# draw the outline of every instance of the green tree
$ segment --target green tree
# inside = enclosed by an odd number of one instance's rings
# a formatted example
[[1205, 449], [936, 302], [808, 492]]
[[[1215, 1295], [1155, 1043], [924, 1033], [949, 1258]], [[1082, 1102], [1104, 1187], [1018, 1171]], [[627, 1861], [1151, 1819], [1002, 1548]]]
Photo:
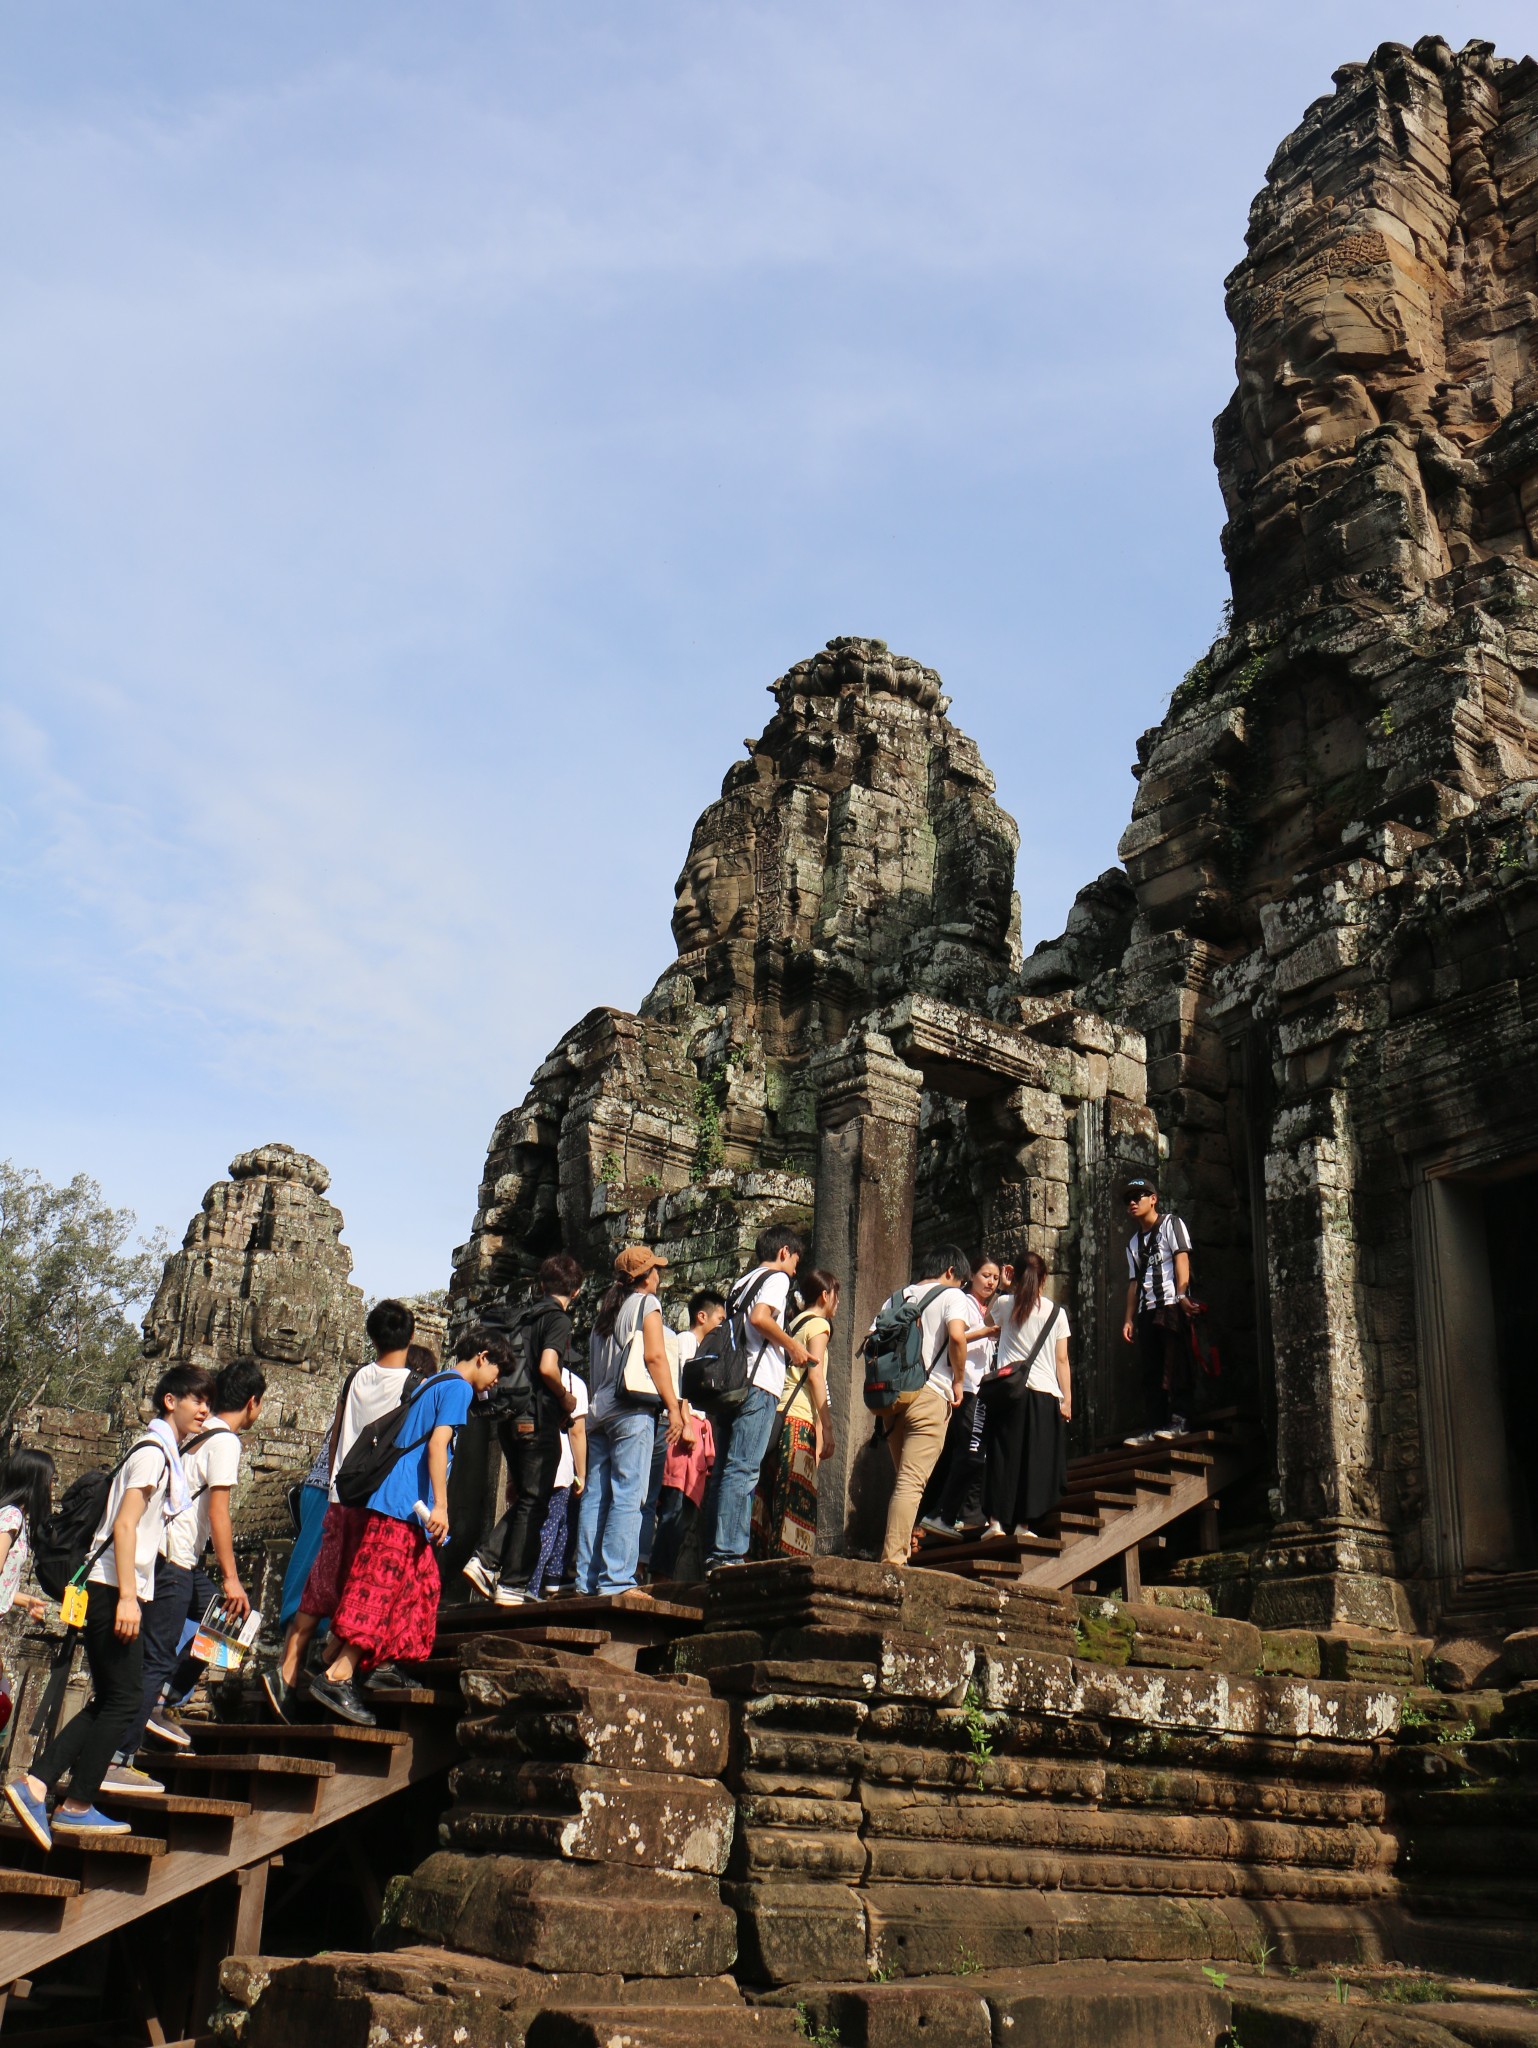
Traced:
[[104, 1204], [99, 1186], [83, 1173], [57, 1188], [35, 1171], [0, 1161], [0, 1433], [25, 1409], [37, 1402], [85, 1408], [109, 1406], [137, 1368], [140, 1352], [138, 1318], [159, 1280], [167, 1249], [164, 1233], [134, 1241], [135, 1215]]

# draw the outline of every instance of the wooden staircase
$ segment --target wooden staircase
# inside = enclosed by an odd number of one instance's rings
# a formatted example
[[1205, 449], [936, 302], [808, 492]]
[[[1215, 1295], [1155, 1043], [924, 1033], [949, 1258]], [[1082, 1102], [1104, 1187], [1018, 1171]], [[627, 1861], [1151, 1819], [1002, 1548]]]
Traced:
[[406, 1695], [378, 1695], [381, 1720], [394, 1719], [395, 1727], [356, 1728], [328, 1719], [300, 1725], [188, 1721], [196, 1748], [146, 1759], [168, 1790], [151, 1796], [102, 1794], [102, 1805], [135, 1825], [131, 1835], [56, 1836], [52, 1852], [40, 1850], [5, 1807], [0, 1829], [0, 1986], [7, 1986], [139, 1917], [227, 1878], [240, 1884], [233, 1953], [258, 1950], [267, 1871], [286, 1846], [447, 1766], [458, 1754], [454, 1735], [459, 1703], [456, 1687], [450, 1705], [420, 1705]]
[[1216, 1548], [1216, 1513], [1223, 1491], [1258, 1461], [1259, 1445], [1254, 1435], [1236, 1428], [1230, 1418], [1214, 1419], [1215, 1426], [1149, 1444], [1108, 1446], [1068, 1465], [1068, 1491], [1032, 1537], [942, 1538], [925, 1532], [915, 1565], [975, 1577], [1005, 1577], [1062, 1589], [1115, 1568], [1129, 1600], [1141, 1594], [1141, 1548], [1190, 1514], [1204, 1516], [1200, 1548]]

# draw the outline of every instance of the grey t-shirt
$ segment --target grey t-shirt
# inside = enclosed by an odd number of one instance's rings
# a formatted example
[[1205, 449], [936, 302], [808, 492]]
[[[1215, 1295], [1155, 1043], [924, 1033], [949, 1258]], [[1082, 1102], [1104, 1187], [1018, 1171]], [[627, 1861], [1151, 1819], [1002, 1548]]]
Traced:
[[590, 1363], [589, 1386], [593, 1426], [600, 1427], [617, 1408], [622, 1406], [617, 1390], [618, 1378], [629, 1343], [647, 1312], [661, 1315], [661, 1304], [656, 1294], [638, 1290], [621, 1305], [610, 1337], [602, 1338], [595, 1331], [590, 1337]]

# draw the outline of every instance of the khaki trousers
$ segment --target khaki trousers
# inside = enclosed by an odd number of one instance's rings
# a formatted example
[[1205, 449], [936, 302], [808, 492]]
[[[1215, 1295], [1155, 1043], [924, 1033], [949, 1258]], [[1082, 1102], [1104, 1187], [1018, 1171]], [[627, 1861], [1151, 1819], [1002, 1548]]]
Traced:
[[911, 1540], [924, 1489], [943, 1448], [953, 1407], [944, 1393], [927, 1384], [916, 1392], [899, 1396], [887, 1418], [887, 1442], [897, 1473], [889, 1510], [881, 1559], [885, 1564], [907, 1565]]

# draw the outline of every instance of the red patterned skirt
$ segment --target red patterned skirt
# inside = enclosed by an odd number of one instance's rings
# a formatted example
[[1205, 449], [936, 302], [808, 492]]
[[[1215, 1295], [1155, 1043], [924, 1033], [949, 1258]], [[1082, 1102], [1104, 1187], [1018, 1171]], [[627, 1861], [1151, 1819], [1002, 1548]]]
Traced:
[[333, 1617], [364, 1533], [369, 1510], [333, 1502], [328, 1504], [322, 1526], [321, 1542], [300, 1602], [300, 1612], [323, 1617]]
[[366, 1527], [333, 1619], [333, 1630], [345, 1643], [363, 1652], [360, 1668], [366, 1672], [382, 1662], [420, 1661], [430, 1656], [436, 1633], [441, 1581], [432, 1546], [421, 1526], [365, 1509]]

